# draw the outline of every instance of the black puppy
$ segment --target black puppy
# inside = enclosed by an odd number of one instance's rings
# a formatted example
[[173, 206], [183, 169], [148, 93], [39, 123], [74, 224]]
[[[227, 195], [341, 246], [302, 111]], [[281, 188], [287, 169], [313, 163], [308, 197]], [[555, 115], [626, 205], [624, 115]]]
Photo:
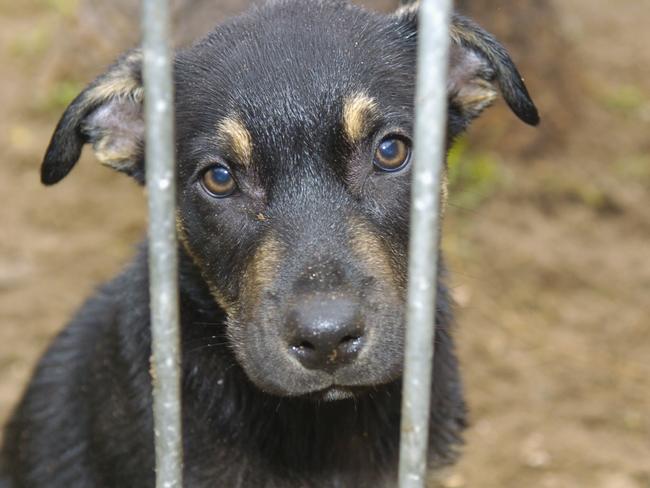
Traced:
[[[186, 487], [376, 487], [393, 485], [396, 479], [408, 234], [410, 161], [417, 31], [416, 6], [383, 16], [338, 1], [284, 1], [264, 6], [219, 27], [197, 44], [176, 54], [175, 65], [178, 209], [183, 358], [183, 415]], [[3, 462], [7, 486], [31, 488], [114, 487], [153, 487], [154, 465], [149, 367], [150, 345], [146, 252], [142, 251], [124, 272], [99, 290], [49, 348], [6, 430]], [[100, 161], [144, 183], [141, 53], [132, 50], [74, 99], [58, 124], [42, 166], [42, 182], [54, 185], [73, 168], [85, 143], [91, 143]], [[454, 139], [501, 91], [513, 111], [527, 123], [536, 124], [538, 114], [509, 55], [491, 36], [465, 18], [453, 18], [447, 141]], [[450, 301], [442, 281], [439, 288], [429, 459], [433, 468], [454, 460], [464, 424], [465, 411], [451, 333]]]

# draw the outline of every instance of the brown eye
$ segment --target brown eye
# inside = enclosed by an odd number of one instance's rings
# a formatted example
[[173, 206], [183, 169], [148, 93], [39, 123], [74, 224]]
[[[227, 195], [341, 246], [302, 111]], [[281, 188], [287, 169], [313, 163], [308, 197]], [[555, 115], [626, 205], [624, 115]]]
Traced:
[[205, 188], [211, 195], [220, 198], [229, 196], [236, 190], [236, 184], [229, 170], [225, 166], [217, 165], [210, 168], [203, 174], [202, 181]]
[[374, 154], [373, 163], [379, 169], [386, 172], [394, 172], [403, 169], [409, 161], [411, 152], [410, 142], [405, 138], [394, 136], [389, 136], [381, 140]]

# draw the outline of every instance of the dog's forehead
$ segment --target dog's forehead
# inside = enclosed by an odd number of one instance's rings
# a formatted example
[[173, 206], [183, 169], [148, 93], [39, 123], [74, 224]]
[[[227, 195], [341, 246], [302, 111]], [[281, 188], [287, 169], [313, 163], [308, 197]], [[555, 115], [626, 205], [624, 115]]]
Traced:
[[410, 81], [405, 70], [409, 70], [406, 42], [400, 34], [394, 18], [366, 11], [335, 2], [282, 2], [262, 8], [219, 27], [205, 39], [181, 54], [177, 62], [177, 97], [180, 113], [196, 132], [212, 131], [216, 127], [243, 128], [256, 140], [263, 139], [267, 145], [312, 138], [338, 124], [353, 100], [360, 114], [371, 102], [359, 104], [365, 99], [382, 101], [395, 96], [395, 85], [407, 95]]

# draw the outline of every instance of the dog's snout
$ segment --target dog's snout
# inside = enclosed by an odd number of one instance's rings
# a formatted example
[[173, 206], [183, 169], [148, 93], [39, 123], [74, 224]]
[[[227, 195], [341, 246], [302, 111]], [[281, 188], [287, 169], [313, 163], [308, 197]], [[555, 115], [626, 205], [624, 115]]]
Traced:
[[289, 343], [290, 353], [296, 357], [305, 368], [323, 370], [331, 372], [344, 365], [353, 362], [364, 345], [364, 328], [358, 302], [345, 296], [334, 294], [317, 293], [303, 299], [292, 307], [288, 315], [287, 325], [289, 329]]

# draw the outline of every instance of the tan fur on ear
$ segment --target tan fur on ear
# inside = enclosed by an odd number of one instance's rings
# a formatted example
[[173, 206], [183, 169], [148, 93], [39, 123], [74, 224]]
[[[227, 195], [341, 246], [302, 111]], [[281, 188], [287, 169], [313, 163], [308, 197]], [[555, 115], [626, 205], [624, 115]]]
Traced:
[[458, 92], [457, 99], [460, 104], [465, 107], [471, 107], [473, 111], [480, 112], [491, 105], [493, 101], [497, 98], [498, 94], [492, 83], [482, 80], [478, 80], [470, 86], [462, 89]]
[[122, 59], [120, 63], [98, 80], [97, 85], [89, 89], [86, 95], [86, 104], [91, 105], [103, 102], [113, 97], [130, 97], [137, 102], [142, 102], [144, 98], [144, 90], [139, 79], [134, 72], [134, 66], [139, 66], [142, 61], [142, 53], [139, 49], [128, 54]]
[[125, 97], [129, 96], [138, 102], [142, 102], [144, 98], [144, 88], [140, 86], [139, 82], [131, 78], [117, 78], [111, 79], [91, 89], [88, 93], [88, 104], [100, 103], [112, 97]]
[[132, 158], [136, 151], [136, 146], [129, 144], [121, 144], [113, 137], [106, 136], [100, 139], [93, 144], [93, 150], [100, 163], [119, 171], [126, 171], [131, 164]]
[[450, 68], [448, 80], [448, 90], [453, 99], [454, 103], [462, 109], [464, 114], [471, 118], [478, 116], [482, 111], [490, 106], [496, 99], [499, 94], [495, 83], [480, 76], [481, 73], [489, 69], [487, 62], [472, 51], [466, 52], [456, 46], [452, 46], [450, 57]]
[[403, 5], [398, 8], [394, 13], [398, 16], [403, 16], [414, 15], [418, 12], [419, 6], [419, 1], [414, 1]]
[[[474, 60], [470, 62], [477, 68], [472, 78], [464, 76], [463, 81], [483, 78], [483, 82], [476, 82], [467, 90], [463, 91], [459, 84], [452, 85], [457, 89], [452, 92], [452, 96], [458, 95], [457, 105], [466, 109], [467, 122], [480, 114], [496, 97], [499, 89], [510, 108], [524, 122], [531, 125], [537, 125], [541, 119], [522, 78], [508, 52], [492, 35], [470, 20], [458, 14], [452, 14], [449, 27], [449, 32], [451, 43], [451, 62], [452, 74], [455, 60], [467, 64], [458, 54], [454, 60], [454, 52], [470, 56], [480, 57], [480, 64]], [[398, 9], [394, 14], [400, 22], [410, 27], [412, 33], [417, 30], [419, 3], [413, 2]], [[469, 69], [464, 70], [469, 74]]]
[[135, 101], [130, 98], [113, 98], [103, 104], [88, 116], [82, 125], [83, 129], [90, 137], [96, 157], [103, 164], [111, 167], [119, 171], [128, 171], [133, 165], [142, 149], [141, 145], [144, 138], [144, 124], [142, 116], [142, 104]]

